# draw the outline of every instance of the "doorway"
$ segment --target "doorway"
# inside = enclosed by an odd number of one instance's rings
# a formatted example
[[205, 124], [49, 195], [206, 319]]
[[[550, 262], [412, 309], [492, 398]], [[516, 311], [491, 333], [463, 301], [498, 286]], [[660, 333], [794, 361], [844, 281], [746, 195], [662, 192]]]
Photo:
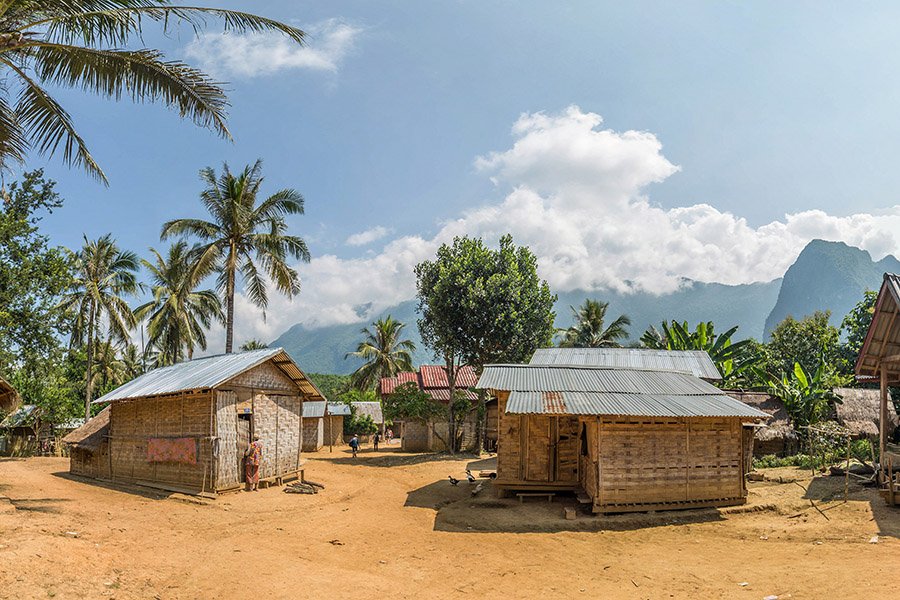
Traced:
[[252, 432], [252, 414], [238, 414], [237, 423], [237, 434], [236, 439], [239, 481], [245, 484], [246, 480], [246, 472], [244, 462], [244, 453], [250, 444]]

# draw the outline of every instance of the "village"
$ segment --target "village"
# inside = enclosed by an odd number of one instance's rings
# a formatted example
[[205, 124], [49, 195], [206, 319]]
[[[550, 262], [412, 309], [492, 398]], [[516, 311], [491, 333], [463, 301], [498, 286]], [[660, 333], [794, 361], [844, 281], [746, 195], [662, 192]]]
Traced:
[[867, 599], [895, 597], [900, 553], [900, 223], [892, 123], [892, 29], [900, 11], [888, 4], [812, 11], [808, 5], [533, 2], [312, 4], [207, 0], [185, 7], [166, 0], [0, 1], [0, 455], [0, 598], [354, 598]]

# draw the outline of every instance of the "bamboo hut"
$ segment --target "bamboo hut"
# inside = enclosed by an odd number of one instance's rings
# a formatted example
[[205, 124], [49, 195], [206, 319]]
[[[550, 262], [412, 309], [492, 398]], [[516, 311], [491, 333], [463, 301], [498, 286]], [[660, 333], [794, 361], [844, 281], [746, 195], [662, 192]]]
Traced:
[[8, 382], [4, 378], [0, 377], [0, 414], [7, 414], [12, 412], [18, 408], [21, 402], [21, 399], [16, 389]]
[[498, 398], [498, 445], [496, 486], [502, 495], [515, 490], [524, 493], [568, 491], [583, 492], [595, 512], [620, 512], [742, 504], [746, 497], [744, 474], [748, 469], [748, 426], [769, 417], [766, 413], [735, 400], [707, 382], [686, 373], [602, 367], [551, 365], [487, 365], [476, 387], [489, 390]]
[[109, 438], [110, 407], [106, 407], [80, 427], [66, 435], [61, 441], [69, 447], [70, 467], [70, 472], [75, 475], [99, 479], [110, 479]]
[[320, 450], [326, 445], [331, 447], [336, 444], [342, 444], [344, 414], [349, 415], [349, 407], [343, 404], [336, 406], [325, 401], [316, 401], [303, 403], [303, 444], [302, 448], [304, 452], [315, 452]]
[[[379, 384], [379, 392], [382, 399], [392, 394], [398, 386], [411, 382], [436, 401], [446, 405], [450, 399], [449, 381], [446, 367], [442, 365], [423, 365], [415, 372], [401, 372], [395, 377], [383, 378]], [[448, 437], [448, 425], [443, 419], [426, 423], [413, 421], [402, 421], [392, 424], [398, 428], [394, 431], [401, 439], [401, 450], [413, 452], [442, 451], [447, 449], [444, 442]], [[474, 403], [479, 398], [470, 388], [476, 384], [477, 377], [473, 368], [465, 364], [456, 371], [456, 392]], [[462, 448], [474, 448], [477, 436], [477, 416], [474, 412], [463, 422]], [[487, 406], [487, 425], [485, 433], [486, 444], [489, 448], [496, 445], [496, 431], [491, 424], [497, 422], [489, 417], [496, 414], [496, 399], [489, 399]]]
[[765, 392], [753, 392], [738, 390], [727, 389], [723, 391], [731, 397], [750, 406], [768, 414], [769, 418], [764, 426], [756, 428], [753, 438], [752, 455], [759, 458], [767, 455], [788, 456], [799, 452], [800, 438], [790, 421], [790, 417], [784, 405], [783, 401]]
[[41, 441], [47, 439], [48, 425], [41, 419], [41, 410], [35, 405], [21, 405], [9, 414], [0, 423], [0, 454], [14, 456], [26, 456], [40, 452]]
[[[864, 388], [835, 388], [834, 392], [841, 397], [842, 401], [835, 404], [835, 413], [836, 421], [849, 432], [856, 439], [876, 439], [879, 433], [878, 424], [880, 404], [880, 391], [876, 389]], [[889, 410], [887, 414], [888, 429], [892, 431], [898, 426], [898, 418], [895, 411]]]
[[[94, 401], [98, 404], [108, 404], [107, 465], [96, 476], [185, 493], [215, 493], [241, 488], [244, 479], [243, 452], [254, 435], [259, 437], [263, 447], [260, 481], [277, 482], [301, 475], [302, 427], [302, 404], [306, 401], [323, 401], [324, 397], [281, 348], [201, 358], [151, 371]], [[87, 465], [76, 460], [73, 469], [87, 469]]]
[[900, 385], [900, 321], [897, 317], [900, 312], [900, 276], [887, 273], [884, 277], [875, 305], [872, 320], [855, 365], [855, 372], [859, 381], [879, 382], [878, 434], [879, 438], [879, 478], [884, 496], [890, 505], [900, 504], [900, 486], [896, 481], [896, 473], [900, 468], [900, 445], [891, 443], [893, 432], [890, 415], [893, 409], [888, 387]]

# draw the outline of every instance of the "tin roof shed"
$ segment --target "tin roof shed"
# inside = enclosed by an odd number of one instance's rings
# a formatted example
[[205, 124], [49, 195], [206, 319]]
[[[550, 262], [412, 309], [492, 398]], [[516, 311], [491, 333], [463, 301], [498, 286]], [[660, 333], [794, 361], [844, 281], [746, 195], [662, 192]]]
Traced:
[[680, 351], [626, 348], [543, 348], [535, 351], [529, 364], [598, 366], [631, 369], [650, 369], [660, 371], [670, 371], [685, 372], [704, 379], [721, 381], [722, 377], [708, 353], [704, 351]]

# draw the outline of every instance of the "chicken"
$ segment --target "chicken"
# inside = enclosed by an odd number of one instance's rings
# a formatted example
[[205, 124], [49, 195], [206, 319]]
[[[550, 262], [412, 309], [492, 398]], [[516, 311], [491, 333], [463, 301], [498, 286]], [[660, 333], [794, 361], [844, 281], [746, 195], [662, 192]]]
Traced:
[[480, 492], [481, 492], [484, 486], [483, 482], [479, 482], [475, 488], [471, 491], [471, 496], [475, 496]]
[[474, 476], [472, 475], [471, 471], [467, 469], [466, 471], [467, 479], [470, 484], [475, 484], [476, 480]]
[[460, 481], [452, 476], [453, 475], [448, 475], [449, 480], [452, 486], [457, 486]]

